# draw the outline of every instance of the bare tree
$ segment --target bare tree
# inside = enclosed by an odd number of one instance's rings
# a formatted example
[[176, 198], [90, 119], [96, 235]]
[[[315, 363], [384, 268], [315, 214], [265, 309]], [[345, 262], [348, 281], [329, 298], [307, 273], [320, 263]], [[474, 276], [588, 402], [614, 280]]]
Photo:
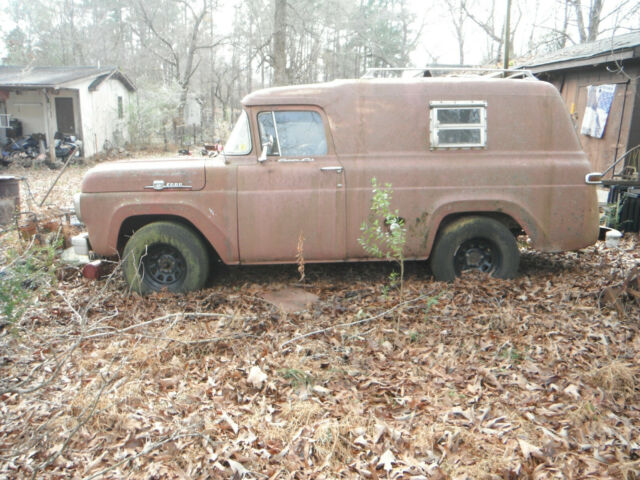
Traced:
[[583, 43], [593, 41], [598, 37], [599, 29], [604, 0], [592, 0], [588, 12], [588, 24], [585, 25], [581, 0], [567, 0], [574, 7], [576, 16], [577, 26], [580, 42]]
[[287, 4], [287, 0], [275, 0], [273, 36], [273, 44], [271, 57], [274, 71], [274, 85], [283, 85], [287, 83], [286, 64], [286, 26]]
[[465, 37], [464, 26], [465, 22], [468, 17], [465, 14], [465, 0], [445, 0], [449, 15], [451, 19], [455, 34], [458, 44], [459, 64], [464, 66], [464, 53]]
[[[197, 56], [198, 50], [215, 48], [224, 42], [222, 38], [214, 39], [205, 44], [199, 44], [200, 30], [204, 19], [210, 11], [206, 0], [202, 0], [200, 8], [196, 10], [187, 0], [178, 0], [156, 4], [156, 8], [152, 12], [142, 0], [138, 0], [136, 6], [144, 23], [151, 33], [156, 42], [152, 43], [147, 41], [145, 45], [156, 56], [169, 66], [173, 78], [180, 88], [181, 92], [177, 112], [177, 122], [183, 123], [184, 111], [192, 79], [200, 64], [201, 59]], [[162, 30], [156, 16], [166, 11], [167, 3], [173, 3], [173, 6], [179, 5], [184, 8], [186, 21], [184, 26], [186, 35], [182, 42], [175, 42], [169, 35], [170, 30]], [[141, 41], [148, 40], [146, 36], [138, 33]]]

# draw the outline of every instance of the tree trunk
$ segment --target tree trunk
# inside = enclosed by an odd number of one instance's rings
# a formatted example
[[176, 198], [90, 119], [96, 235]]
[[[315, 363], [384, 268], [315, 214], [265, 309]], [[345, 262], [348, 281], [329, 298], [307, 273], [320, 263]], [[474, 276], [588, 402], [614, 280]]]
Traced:
[[274, 79], [274, 85], [284, 85], [288, 83], [287, 79], [286, 70], [286, 0], [275, 0], [274, 27], [272, 55], [273, 59]]

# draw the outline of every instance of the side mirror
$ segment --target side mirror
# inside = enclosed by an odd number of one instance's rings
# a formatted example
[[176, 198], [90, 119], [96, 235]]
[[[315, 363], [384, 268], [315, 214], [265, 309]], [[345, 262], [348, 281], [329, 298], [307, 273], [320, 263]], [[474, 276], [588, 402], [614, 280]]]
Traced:
[[263, 143], [262, 144], [262, 151], [260, 156], [257, 161], [261, 163], [266, 161], [268, 152], [272, 147], [273, 145], [273, 136], [269, 134], [269, 138], [267, 142]]

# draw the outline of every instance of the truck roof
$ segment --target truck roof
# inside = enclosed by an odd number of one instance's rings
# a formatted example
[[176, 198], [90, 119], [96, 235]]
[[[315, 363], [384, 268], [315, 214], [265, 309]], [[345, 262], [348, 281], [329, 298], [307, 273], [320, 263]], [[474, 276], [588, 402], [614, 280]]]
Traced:
[[433, 77], [427, 78], [338, 80], [326, 83], [263, 89], [247, 95], [242, 102], [246, 108], [281, 106], [313, 106], [321, 109], [326, 113], [336, 151], [342, 154], [361, 154], [369, 152], [415, 152], [428, 150], [429, 112], [431, 102], [486, 102], [489, 128], [487, 151], [581, 151], [578, 140], [558, 91], [549, 83], [535, 80], [476, 77]]
[[324, 108], [338, 101], [343, 102], [351, 97], [374, 95], [380, 96], [391, 95], [426, 95], [430, 97], [439, 96], [442, 100], [446, 94], [452, 101], [462, 96], [467, 99], [471, 96], [486, 95], [552, 95], [554, 88], [549, 84], [535, 80], [486, 78], [476, 76], [472, 77], [395, 78], [391, 79], [384, 78], [368, 79], [340, 80], [324, 83], [266, 88], [250, 93], [242, 99], [242, 104], [246, 106], [287, 105], [316, 105]]

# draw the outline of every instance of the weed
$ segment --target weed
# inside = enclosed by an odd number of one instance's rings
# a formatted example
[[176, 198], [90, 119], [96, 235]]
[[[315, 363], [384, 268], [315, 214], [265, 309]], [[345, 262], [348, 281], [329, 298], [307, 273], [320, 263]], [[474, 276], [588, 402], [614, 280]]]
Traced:
[[305, 271], [304, 248], [304, 237], [301, 231], [299, 234], [297, 246], [296, 261], [298, 266], [297, 268], [300, 275], [299, 282], [304, 282], [305, 278]]
[[507, 347], [503, 347], [497, 354], [498, 357], [505, 359], [517, 364], [521, 362], [524, 358], [525, 354], [517, 349], [511, 346]]
[[423, 316], [425, 323], [428, 319], [428, 314], [432, 307], [436, 305], [439, 301], [439, 299], [442, 294], [443, 293], [440, 293], [432, 297], [428, 298], [427, 303], [423, 312], [424, 314], [424, 318]]
[[609, 363], [593, 370], [588, 376], [595, 385], [617, 398], [628, 399], [632, 397], [637, 388], [638, 368], [631, 363], [615, 359]]
[[621, 199], [616, 203], [609, 203], [604, 209], [604, 215], [605, 225], [611, 228], [619, 229], [621, 227], [620, 220], [620, 212], [624, 199], [624, 195], [621, 195]]
[[313, 385], [314, 381], [312, 376], [300, 370], [292, 368], [278, 370], [278, 374], [285, 379], [290, 381], [290, 385], [294, 388], [298, 388]]
[[421, 335], [417, 332], [413, 331], [409, 333], [409, 338], [410, 342], [414, 343], [418, 341], [419, 340]]
[[8, 252], [6, 258], [6, 264], [0, 268], [0, 321], [5, 321], [12, 324], [19, 320], [40, 291], [50, 286], [55, 280], [55, 267], [54, 263], [56, 252], [56, 244], [44, 246], [31, 246], [24, 252], [20, 254], [14, 250]]

